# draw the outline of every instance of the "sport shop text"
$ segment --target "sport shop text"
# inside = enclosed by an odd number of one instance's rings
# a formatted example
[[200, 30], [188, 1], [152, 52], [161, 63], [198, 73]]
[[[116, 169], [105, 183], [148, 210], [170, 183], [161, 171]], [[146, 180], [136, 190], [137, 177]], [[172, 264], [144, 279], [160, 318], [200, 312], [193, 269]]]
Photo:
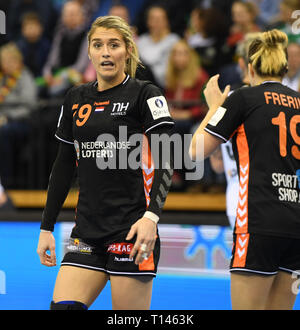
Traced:
[[151, 169], [170, 169], [172, 163], [175, 170], [180, 170], [185, 169], [185, 180], [200, 180], [203, 176], [204, 172], [203, 153], [204, 138], [200, 137], [197, 141], [197, 150], [199, 150], [196, 161], [193, 161], [190, 157], [188, 151], [193, 134], [186, 134], [182, 135], [175, 133], [170, 135], [166, 134], [152, 134], [149, 142], [144, 134], [137, 133], [128, 136], [127, 126], [119, 126], [118, 141], [114, 135], [106, 133], [98, 136], [96, 141], [88, 141], [82, 142], [75, 140], [74, 145], [78, 160], [95, 159], [96, 165], [100, 170], [113, 169], [129, 169], [136, 170], [140, 168], [144, 170]]

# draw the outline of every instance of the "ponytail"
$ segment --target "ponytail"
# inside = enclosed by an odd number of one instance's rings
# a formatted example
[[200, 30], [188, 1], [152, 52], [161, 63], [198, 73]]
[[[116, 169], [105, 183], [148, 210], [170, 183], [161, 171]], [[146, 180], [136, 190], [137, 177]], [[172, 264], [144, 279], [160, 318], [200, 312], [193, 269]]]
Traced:
[[251, 63], [255, 71], [259, 76], [282, 77], [285, 75], [288, 69], [287, 54], [288, 37], [285, 33], [274, 28], [273, 30], [261, 33], [259, 37], [254, 40], [250, 45], [248, 55], [249, 63]]

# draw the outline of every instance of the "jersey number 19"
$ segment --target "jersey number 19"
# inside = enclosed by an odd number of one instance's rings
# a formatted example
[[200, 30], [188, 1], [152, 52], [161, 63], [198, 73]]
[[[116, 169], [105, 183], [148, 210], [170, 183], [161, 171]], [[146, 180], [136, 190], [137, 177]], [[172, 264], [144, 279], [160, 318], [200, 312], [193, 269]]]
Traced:
[[[272, 119], [272, 124], [274, 125], [278, 125], [279, 127], [279, 146], [280, 154], [283, 158], [287, 156], [287, 128], [288, 130], [286, 116], [284, 112], [280, 112], [278, 116], [273, 118]], [[300, 152], [299, 148], [300, 144], [300, 137], [297, 133], [297, 126], [300, 122], [300, 115], [294, 115], [291, 119], [289, 124], [289, 128], [291, 136], [292, 136], [293, 140], [296, 144], [291, 147], [291, 152], [294, 158], [300, 160]]]

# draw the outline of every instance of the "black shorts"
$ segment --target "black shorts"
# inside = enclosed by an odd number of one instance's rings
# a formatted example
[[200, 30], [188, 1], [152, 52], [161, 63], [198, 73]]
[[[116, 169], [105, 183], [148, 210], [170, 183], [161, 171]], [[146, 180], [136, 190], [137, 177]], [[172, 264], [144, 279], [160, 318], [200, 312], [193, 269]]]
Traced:
[[89, 245], [78, 239], [70, 238], [68, 248], [69, 252], [66, 253], [61, 263], [61, 267], [67, 265], [80, 267], [104, 272], [111, 275], [123, 275], [127, 276], [144, 275], [155, 277], [156, 275], [158, 263], [160, 255], [160, 239], [157, 237], [154, 249], [149, 258], [144, 260], [141, 264], [137, 265], [134, 263], [135, 258], [129, 258], [130, 253], [135, 241], [135, 239], [127, 241], [125, 239], [127, 232], [122, 239], [118, 239], [114, 242], [109, 244], [95, 247]]
[[279, 270], [300, 275], [300, 239], [278, 237], [251, 233], [252, 234], [234, 234], [233, 241], [233, 247], [232, 256], [230, 264], [230, 272], [238, 271], [242, 271], [256, 273], [266, 275], [275, 275]]

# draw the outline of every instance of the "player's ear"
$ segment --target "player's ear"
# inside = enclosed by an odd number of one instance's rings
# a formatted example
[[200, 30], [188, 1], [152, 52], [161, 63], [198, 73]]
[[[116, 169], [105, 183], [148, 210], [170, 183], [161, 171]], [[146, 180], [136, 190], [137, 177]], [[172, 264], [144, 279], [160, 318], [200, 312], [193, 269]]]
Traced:
[[248, 63], [248, 73], [250, 77], [253, 77], [255, 73], [253, 67], [251, 63]]
[[130, 58], [132, 53], [132, 47], [130, 46], [129, 45], [126, 51], [126, 61], [127, 63]]

